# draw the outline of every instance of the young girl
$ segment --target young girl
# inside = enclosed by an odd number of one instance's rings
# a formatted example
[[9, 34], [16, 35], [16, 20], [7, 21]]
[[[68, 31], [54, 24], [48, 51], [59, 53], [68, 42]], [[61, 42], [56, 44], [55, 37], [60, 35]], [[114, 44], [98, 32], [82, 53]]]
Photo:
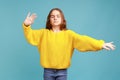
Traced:
[[56, 8], [55, 8], [51, 10], [47, 18], [46, 27], [46, 29], [33, 30], [31, 29], [31, 25], [32, 25], [36, 17], [37, 17], [36, 14], [32, 14], [31, 16], [29, 12], [28, 14], [23, 24], [23, 25], [25, 36], [28, 42], [33, 45], [37, 46], [38, 49], [40, 54], [40, 60], [41, 64], [44, 69], [44, 80], [67, 80], [67, 69], [70, 65], [70, 62], [74, 49], [76, 49], [83, 52], [88, 51], [96, 51], [104, 49], [109, 50], [114, 50], [115, 46], [111, 43], [113, 42], [107, 43], [106, 43], [102, 40], [97, 40], [87, 36], [78, 34], [71, 30], [68, 30], [66, 26], [66, 21], [63, 13], [60, 9]]

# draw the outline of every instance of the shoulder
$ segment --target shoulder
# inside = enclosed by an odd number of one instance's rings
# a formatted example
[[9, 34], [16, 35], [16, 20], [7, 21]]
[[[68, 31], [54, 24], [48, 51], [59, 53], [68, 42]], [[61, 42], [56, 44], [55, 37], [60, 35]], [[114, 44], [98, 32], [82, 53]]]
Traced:
[[39, 31], [44, 32], [48, 32], [49, 30], [50, 29], [40, 28]]
[[65, 31], [67, 32], [67, 33], [71, 35], [74, 34], [76, 34], [76, 32], [72, 30], [69, 29]]
[[40, 28], [40, 29], [33, 30], [39, 34], [44, 34], [48, 32], [49, 30], [44, 28]]
[[75, 31], [69, 29], [67, 30], [66, 31], [66, 32], [71, 33]]
[[70, 36], [75, 38], [84, 36], [86, 35], [80, 34], [72, 30], [68, 30], [66, 31], [69, 36], [70, 34]]

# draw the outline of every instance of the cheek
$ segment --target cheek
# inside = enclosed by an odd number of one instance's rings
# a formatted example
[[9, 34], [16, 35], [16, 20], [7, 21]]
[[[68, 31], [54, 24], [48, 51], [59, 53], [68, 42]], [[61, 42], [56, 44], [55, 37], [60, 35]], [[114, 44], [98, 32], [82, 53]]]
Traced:
[[50, 19], [50, 23], [53, 23], [53, 19]]
[[52, 17], [50, 20], [51, 21], [53, 21]]
[[62, 23], [62, 19], [59, 19], [59, 22]]

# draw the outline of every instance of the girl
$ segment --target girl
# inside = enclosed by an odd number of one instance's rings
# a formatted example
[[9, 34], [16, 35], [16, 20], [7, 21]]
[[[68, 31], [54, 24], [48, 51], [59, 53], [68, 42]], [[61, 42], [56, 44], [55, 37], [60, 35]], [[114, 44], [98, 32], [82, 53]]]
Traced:
[[96, 51], [104, 49], [109, 50], [113, 49], [114, 51], [115, 47], [112, 43], [113, 42], [105, 43], [104, 40], [97, 40], [87, 36], [78, 34], [71, 30], [68, 30], [66, 26], [66, 21], [63, 12], [58, 8], [53, 8], [48, 15], [46, 23], [46, 29], [33, 30], [31, 29], [31, 25], [33, 24], [36, 17], [37, 17], [36, 14], [32, 14], [31, 16], [29, 12], [28, 14], [23, 24], [23, 25], [25, 36], [28, 42], [33, 45], [37, 46], [38, 50], [40, 54], [40, 60], [41, 64], [44, 69], [44, 80], [67, 80], [67, 69], [70, 65], [70, 61], [73, 53], [73, 50], [76, 49], [83, 52], [88, 51]]

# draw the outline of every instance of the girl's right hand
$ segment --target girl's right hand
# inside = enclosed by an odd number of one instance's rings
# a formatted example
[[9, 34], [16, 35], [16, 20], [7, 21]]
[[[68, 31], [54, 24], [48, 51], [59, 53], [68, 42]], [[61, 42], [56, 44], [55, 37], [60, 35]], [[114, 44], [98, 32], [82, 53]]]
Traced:
[[29, 26], [33, 24], [35, 19], [37, 16], [34, 12], [31, 16], [30, 13], [31, 12], [29, 12], [24, 22], [24, 25]]

